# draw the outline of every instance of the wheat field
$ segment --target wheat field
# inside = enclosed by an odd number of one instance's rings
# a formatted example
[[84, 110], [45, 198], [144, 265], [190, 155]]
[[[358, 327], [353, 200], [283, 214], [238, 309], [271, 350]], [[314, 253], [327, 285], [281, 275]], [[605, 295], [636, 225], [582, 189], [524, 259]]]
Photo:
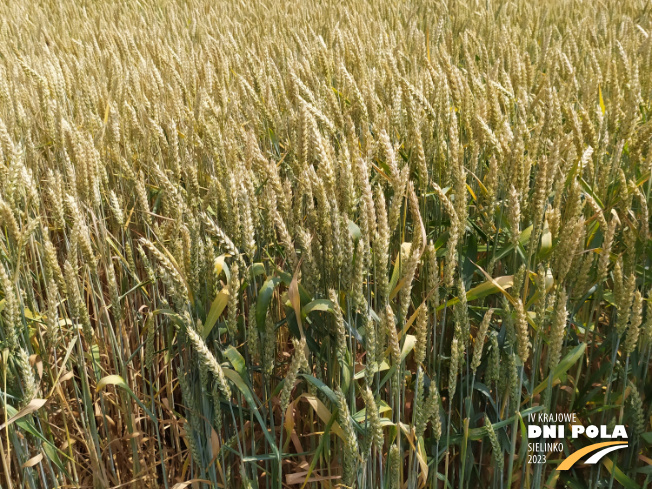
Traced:
[[[645, 488], [652, 480], [651, 378], [652, 328], [650, 215], [652, 160], [652, 5], [646, 0], [456, 1], [307, 0], [302, 2], [204, 0], [39, 0], [0, 3], [0, 488], [446, 489]], [[626, 426], [629, 444], [593, 465], [580, 463], [567, 471], [556, 470], [564, 457], [596, 441], [583, 436], [565, 440], [563, 450], [533, 453], [527, 431], [532, 415], [574, 412], [584, 425]]]

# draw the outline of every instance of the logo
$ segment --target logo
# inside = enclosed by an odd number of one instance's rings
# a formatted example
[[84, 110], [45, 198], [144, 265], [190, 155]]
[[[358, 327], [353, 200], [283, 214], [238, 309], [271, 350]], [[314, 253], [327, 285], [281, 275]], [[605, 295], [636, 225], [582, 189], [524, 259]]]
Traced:
[[[602, 441], [584, 447], [570, 455], [560, 463], [556, 470], [562, 471], [569, 470], [582, 458], [592, 455], [583, 463], [588, 464], [595, 464], [610, 452], [624, 448], [628, 446], [626, 429], [623, 425], [615, 425], [611, 430], [605, 425], [592, 425], [584, 426], [578, 419], [576, 413], [562, 413], [554, 414], [540, 413], [528, 415], [529, 424], [527, 432], [529, 440], [550, 440], [548, 441], [528, 442], [529, 462], [539, 464], [546, 463], [546, 452], [563, 452], [563, 441], [567, 438], [566, 425], [570, 425], [570, 439], [578, 439], [582, 434], [592, 440], [598, 437], [602, 440], [612, 440], [614, 441]], [[624, 438], [621, 440], [613, 440], [616, 438]]]

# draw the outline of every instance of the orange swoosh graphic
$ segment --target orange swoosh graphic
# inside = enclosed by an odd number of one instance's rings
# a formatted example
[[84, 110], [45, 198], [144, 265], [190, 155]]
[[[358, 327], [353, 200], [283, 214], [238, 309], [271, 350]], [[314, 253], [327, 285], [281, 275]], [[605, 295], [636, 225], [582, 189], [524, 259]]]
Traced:
[[592, 452], [604, 447], [621, 444], [627, 444], [627, 442], [619, 441], [615, 441], [611, 442], [605, 442], [593, 444], [583, 448], [575, 452], [562, 462], [557, 469], [557, 470], [561, 471], [570, 469], [577, 461], [585, 455]]

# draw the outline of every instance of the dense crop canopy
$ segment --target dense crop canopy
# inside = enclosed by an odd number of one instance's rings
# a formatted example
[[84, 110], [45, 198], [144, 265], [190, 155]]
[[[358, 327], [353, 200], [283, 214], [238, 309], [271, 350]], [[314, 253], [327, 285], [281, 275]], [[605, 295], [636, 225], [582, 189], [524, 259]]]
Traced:
[[[3, 1], [0, 10], [0, 483], [3, 488], [128, 487], [327, 488], [510, 488], [642, 486], [650, 480], [650, 360], [652, 341], [649, 211], [652, 163], [652, 25], [648, 1], [583, 1], [287, 1], [233, 2], [228, 0], [94, 1]], [[629, 445], [596, 464], [554, 471], [563, 458], [591, 442], [584, 437], [566, 440], [565, 453], [550, 450], [545, 463], [531, 464], [526, 423], [532, 413], [575, 413], [587, 425], [626, 426]]]

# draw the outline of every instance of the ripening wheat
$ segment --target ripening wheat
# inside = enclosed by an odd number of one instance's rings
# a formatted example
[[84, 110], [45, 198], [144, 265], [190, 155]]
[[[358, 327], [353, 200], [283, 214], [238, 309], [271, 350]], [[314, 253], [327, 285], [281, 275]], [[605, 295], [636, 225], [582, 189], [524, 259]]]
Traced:
[[[652, 17], [646, 0], [550, 1], [373, 2], [366, 0], [285, 2], [41, 0], [0, 4], [0, 487], [11, 489], [64, 487], [325, 488], [392, 489], [445, 488], [643, 487], [652, 479], [650, 418], [652, 333], [650, 214], [652, 160]], [[547, 452], [545, 464], [531, 464], [526, 429], [529, 414], [573, 412], [588, 424], [626, 425], [630, 444], [596, 464], [556, 472], [559, 461], [591, 440], [566, 440], [565, 453]]]

